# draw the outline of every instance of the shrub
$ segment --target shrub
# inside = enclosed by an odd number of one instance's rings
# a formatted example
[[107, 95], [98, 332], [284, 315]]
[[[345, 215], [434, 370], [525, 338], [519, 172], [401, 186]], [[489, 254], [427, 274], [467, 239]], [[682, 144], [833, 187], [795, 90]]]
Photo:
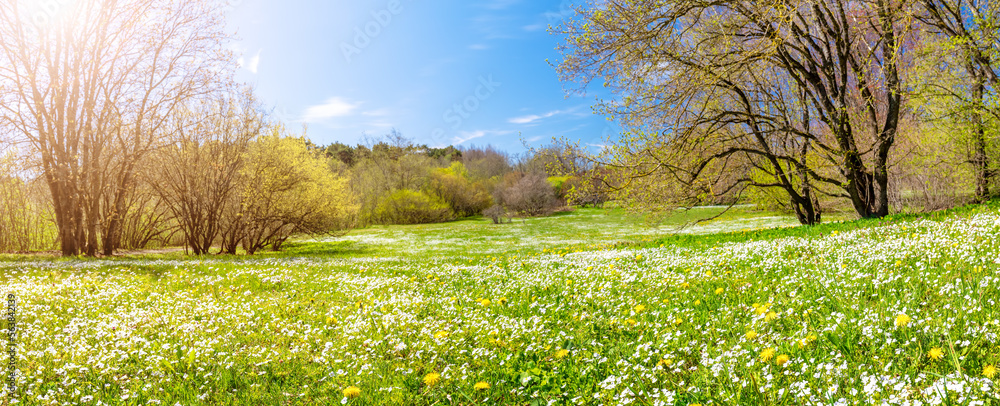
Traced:
[[610, 201], [610, 191], [599, 176], [601, 173], [600, 169], [595, 171], [571, 177], [562, 184], [567, 204], [585, 207], [592, 206], [596, 208], [602, 208], [605, 202]]
[[483, 211], [483, 216], [491, 219], [494, 224], [502, 224], [504, 219], [507, 215], [506, 209], [499, 205], [495, 204]]
[[242, 186], [239, 198], [238, 213], [234, 215], [230, 227], [223, 232], [223, 251], [234, 254], [238, 243], [249, 253], [253, 254], [268, 245], [277, 251], [292, 234], [330, 234], [349, 229], [356, 219], [357, 208], [350, 195], [347, 180], [330, 172], [326, 161], [309, 150], [304, 139], [284, 136], [282, 128], [275, 128], [273, 134], [261, 137], [250, 146], [244, 167], [241, 171]]
[[551, 176], [547, 178], [547, 179], [550, 184], [553, 188], [556, 196], [559, 200], [565, 201], [569, 192], [573, 185], [570, 182], [572, 178], [569, 176]]
[[401, 189], [393, 192], [376, 207], [375, 217], [380, 224], [417, 224], [441, 222], [451, 220], [454, 216], [448, 204], [442, 199], [436, 196], [432, 196], [424, 192], [405, 189]]
[[527, 216], [537, 216], [550, 214], [561, 206], [552, 186], [549, 182], [546, 175], [537, 173], [529, 174], [512, 174], [507, 176], [498, 186], [495, 197], [498, 203], [510, 211]]
[[450, 167], [438, 169], [432, 173], [428, 188], [432, 193], [446, 202], [458, 217], [465, 217], [478, 214], [491, 205], [493, 201], [486, 187], [480, 182], [474, 182], [470, 180], [463, 164], [459, 162], [453, 162]]

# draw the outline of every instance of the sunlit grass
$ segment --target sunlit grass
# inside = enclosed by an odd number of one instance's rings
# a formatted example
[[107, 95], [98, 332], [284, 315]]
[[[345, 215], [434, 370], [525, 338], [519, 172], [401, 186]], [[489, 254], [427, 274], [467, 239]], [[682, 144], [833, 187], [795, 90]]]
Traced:
[[717, 221], [738, 224], [728, 234], [674, 235], [666, 228], [650, 229], [620, 212], [586, 209], [569, 214], [496, 226], [481, 218], [428, 226], [377, 227], [322, 241], [291, 242], [286, 251], [249, 258], [220, 256], [187, 259], [173, 252], [146, 258], [44, 261], [34, 258], [3, 261], [3, 291], [13, 290], [21, 297], [21, 404], [359, 404], [606, 404], [701, 405], [997, 404], [996, 365], [1000, 363], [1000, 276], [998, 272], [1000, 208], [982, 205], [941, 214], [827, 224], [815, 228], [742, 229], [748, 218], [772, 216], [767, 213], [740, 213]]

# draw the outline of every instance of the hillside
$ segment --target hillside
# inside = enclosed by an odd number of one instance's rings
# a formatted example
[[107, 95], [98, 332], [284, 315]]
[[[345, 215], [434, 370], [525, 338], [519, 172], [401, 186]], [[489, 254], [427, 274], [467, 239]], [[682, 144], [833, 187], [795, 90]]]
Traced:
[[[617, 211], [588, 210], [496, 227], [480, 219], [431, 226], [377, 227], [327, 241], [295, 242], [286, 253], [265, 257], [144, 257], [123, 259], [50, 261], [29, 259], [3, 261], [2, 291], [14, 291], [20, 297], [20, 364], [27, 401], [94, 404], [223, 404], [437, 404], [750, 404], [773, 405], [920, 404], [993, 404], [1000, 395], [995, 366], [1000, 363], [1000, 240], [1000, 208], [988, 204], [928, 215], [767, 230], [665, 237], [666, 228], [648, 229]], [[740, 213], [717, 221], [746, 225], [753, 213]]]

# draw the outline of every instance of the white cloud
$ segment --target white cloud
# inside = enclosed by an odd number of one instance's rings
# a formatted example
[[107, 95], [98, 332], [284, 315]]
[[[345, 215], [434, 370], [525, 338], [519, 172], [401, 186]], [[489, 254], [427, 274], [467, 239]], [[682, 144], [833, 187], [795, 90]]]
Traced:
[[336, 117], [344, 117], [352, 114], [355, 109], [361, 104], [359, 103], [352, 103], [338, 97], [334, 97], [329, 99], [323, 104], [311, 106], [307, 108], [303, 116], [303, 121], [309, 122], [320, 121]]
[[258, 67], [260, 62], [260, 58], [262, 49], [257, 51], [257, 53], [252, 57], [247, 65], [247, 69], [251, 72], [255, 74], [258, 72]]
[[461, 132], [460, 135], [453, 138], [453, 145], [458, 145], [466, 142], [475, 139], [481, 138], [487, 135], [487, 132], [482, 130], [478, 131], [466, 132]]
[[508, 120], [509, 123], [516, 124], [529, 124], [542, 119], [547, 118], [563, 113], [563, 111], [557, 110], [546, 113], [542, 115], [531, 115], [519, 117], [512, 118]]
[[540, 24], [534, 24], [530, 25], [526, 25], [521, 28], [525, 31], [532, 32], [541, 30], [547, 27], [544, 26], [546, 25]]
[[475, 131], [466, 131], [460, 132], [458, 136], [452, 138], [452, 145], [459, 145], [469, 141], [487, 136], [503, 135], [511, 133], [511, 131], [492, 131], [479, 130]]
[[254, 74], [258, 73], [258, 68], [262, 49], [259, 49], [254, 56], [250, 57], [249, 60], [245, 57], [246, 53], [246, 49], [238, 46], [235, 46], [231, 48], [235, 53], [241, 55], [237, 58], [237, 62], [240, 68], [244, 68]]

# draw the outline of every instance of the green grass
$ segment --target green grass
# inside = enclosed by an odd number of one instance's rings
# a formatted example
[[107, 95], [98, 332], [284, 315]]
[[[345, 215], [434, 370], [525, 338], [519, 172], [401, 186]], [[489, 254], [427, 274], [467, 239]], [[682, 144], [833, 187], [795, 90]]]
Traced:
[[[1000, 364], [1000, 240], [1000, 206], [994, 203], [937, 213], [796, 227], [790, 217], [738, 208], [709, 223], [679, 229], [680, 225], [722, 209], [702, 208], [676, 214], [654, 229], [619, 209], [589, 209], [497, 226], [479, 217], [437, 225], [372, 227], [341, 237], [290, 241], [283, 252], [258, 255], [187, 257], [177, 252], [104, 259], [55, 259], [10, 255], [0, 259], [0, 292], [15, 291], [21, 300], [19, 404], [357, 404], [512, 404], [767, 405], [900, 404], [997, 405], [1000, 393], [988, 367]], [[346, 399], [342, 392], [351, 385], [360, 389], [358, 397]], [[440, 374], [440, 382], [424, 382], [430, 373]], [[935, 348], [942, 350], [940, 360], [928, 355]], [[476, 382], [487, 382], [489, 389], [475, 390]], [[901, 314], [911, 322], [895, 323]]]

